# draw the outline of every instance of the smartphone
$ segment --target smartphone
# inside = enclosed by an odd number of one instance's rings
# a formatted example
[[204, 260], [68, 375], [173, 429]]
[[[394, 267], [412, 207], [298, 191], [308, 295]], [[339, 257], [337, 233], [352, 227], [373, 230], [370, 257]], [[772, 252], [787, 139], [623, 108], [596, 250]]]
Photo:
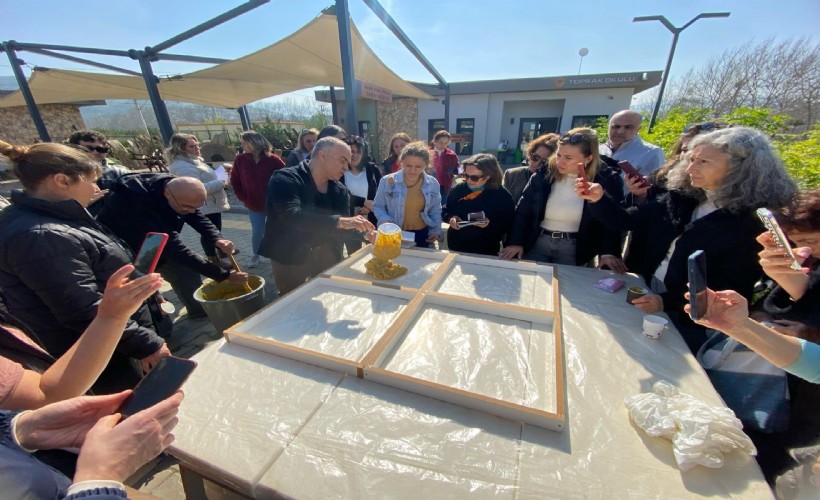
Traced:
[[707, 275], [705, 253], [701, 250], [697, 250], [688, 257], [688, 273], [690, 301], [690, 318], [694, 320], [700, 319], [705, 315], [707, 307], [706, 277]]
[[578, 163], [577, 168], [578, 166], [578, 179], [582, 179], [583, 191], [584, 196], [589, 194], [589, 184], [587, 180], [586, 181], [586, 176], [585, 167], [583, 163]]
[[135, 270], [133, 274], [136, 276], [146, 275], [154, 272], [163, 249], [166, 244], [169, 237], [166, 233], [149, 232], [144, 239], [134, 262]]
[[142, 379], [134, 389], [132, 394], [123, 402], [118, 411], [125, 417], [132, 415], [148, 408], [170, 397], [183, 385], [197, 365], [196, 361], [171, 356], [160, 359], [147, 375]]
[[486, 220], [485, 212], [483, 211], [478, 212], [469, 213], [468, 216], [468, 221], [475, 222], [480, 222]]
[[650, 187], [651, 185], [633, 165], [628, 161], [624, 160], [617, 163], [620, 169], [628, 175], [640, 179], [640, 187]]
[[802, 267], [796, 257], [781, 227], [770, 210], [766, 208], [759, 208], [756, 212], [766, 228], [772, 235], [777, 246], [783, 249], [792, 261], [790, 264], [790, 268], [797, 271], [801, 271]]

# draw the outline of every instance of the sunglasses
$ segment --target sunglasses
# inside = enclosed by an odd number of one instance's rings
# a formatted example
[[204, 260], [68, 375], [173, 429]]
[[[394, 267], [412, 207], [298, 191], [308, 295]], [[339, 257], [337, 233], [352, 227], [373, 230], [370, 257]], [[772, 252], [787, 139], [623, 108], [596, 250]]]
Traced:
[[568, 133], [561, 136], [560, 139], [560, 143], [577, 144], [583, 142], [589, 142], [589, 137], [583, 134], [575, 133], [577, 134], [568, 134]]
[[466, 180], [469, 180], [473, 182], [477, 182], [486, 177], [485, 175], [471, 175], [464, 173], [465, 174], [461, 174], [462, 178]]
[[98, 146], [81, 146], [90, 152], [107, 153], [109, 152], [110, 148], [106, 147]]
[[696, 130], [702, 132], [707, 132], [711, 130], [716, 129], [719, 125], [715, 122], [707, 122], [699, 124], [692, 124], [687, 126], [683, 129], [683, 133], [687, 133], [693, 130]]
[[362, 137], [354, 135], [350, 135], [345, 138], [344, 142], [349, 145], [354, 145], [352, 144], [360, 145], [364, 144], [364, 140]]
[[529, 161], [531, 161], [537, 163], [541, 162], [544, 158], [543, 158], [538, 155], [533, 155], [529, 157]]

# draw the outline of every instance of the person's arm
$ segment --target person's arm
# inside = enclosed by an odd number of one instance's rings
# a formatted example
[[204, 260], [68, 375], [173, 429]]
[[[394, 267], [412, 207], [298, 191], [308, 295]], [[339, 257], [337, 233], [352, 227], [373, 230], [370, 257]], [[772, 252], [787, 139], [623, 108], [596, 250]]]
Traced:
[[[314, 230], [319, 234], [333, 231], [339, 224], [340, 215], [330, 215], [313, 209], [309, 206], [304, 206], [301, 199], [302, 177], [297, 174], [283, 175], [280, 172], [275, 173], [269, 184], [268, 201], [284, 225], [289, 226], [298, 231]], [[346, 204], [349, 208], [349, 199]]]
[[237, 156], [234, 161], [233, 166], [231, 170], [230, 177], [230, 183], [233, 190], [238, 199], [245, 204], [247, 199], [245, 188], [242, 183], [242, 178], [239, 172], [238, 164], [240, 163], [240, 156]]
[[108, 363], [113, 352], [131, 315], [137, 310], [144, 301], [161, 287], [162, 281], [159, 274], [147, 275], [132, 281], [128, 277], [135, 267], [131, 265], [126, 265], [113, 274], [107, 283], [106, 290], [98, 307], [96, 316], [77, 342], [51, 366], [42, 374], [29, 370], [24, 371], [21, 381], [6, 400], [4, 406], [11, 408], [38, 408], [49, 403], [81, 395], [87, 391], [96, 380]]
[[[748, 301], [740, 294], [732, 290], [720, 291], [716, 292], [707, 288], [707, 311], [703, 318], [695, 322], [710, 328], [718, 330], [728, 335], [763, 357], [778, 367], [785, 368], [795, 363], [803, 352], [803, 346], [800, 339], [781, 334], [770, 328], [755, 321], [748, 317]], [[691, 306], [687, 303], [684, 308], [685, 312], [689, 313]], [[685, 298], [690, 299], [687, 291]]]
[[217, 281], [222, 281], [228, 278], [229, 272], [216, 265], [211, 263], [199, 254], [190, 249], [181, 239], [179, 233], [175, 232], [170, 232], [163, 254], [168, 259]]
[[390, 222], [394, 222], [387, 210], [387, 200], [386, 194], [388, 181], [394, 178], [385, 176], [379, 182], [373, 204], [373, 212], [379, 224]]
[[[763, 272], [770, 277], [795, 301], [800, 300], [809, 288], [809, 277], [807, 273], [808, 269], [795, 270], [790, 267], [792, 261], [785, 251], [777, 246], [771, 233], [767, 231], [759, 235], [756, 239], [764, 248], [758, 255]], [[811, 249], [807, 247], [793, 249], [795, 254], [798, 258], [807, 259], [811, 254]]]
[[441, 191], [437, 181], [431, 177], [435, 187], [430, 205], [427, 208], [428, 217], [434, 222], [433, 226], [429, 227], [429, 236], [438, 238], [442, 236], [441, 224], [442, 220], [441, 197]]

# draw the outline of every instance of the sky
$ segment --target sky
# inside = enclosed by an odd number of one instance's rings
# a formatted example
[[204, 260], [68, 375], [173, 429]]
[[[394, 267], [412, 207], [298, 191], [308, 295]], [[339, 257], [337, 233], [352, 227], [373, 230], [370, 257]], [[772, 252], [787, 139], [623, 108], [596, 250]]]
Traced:
[[[660, 22], [632, 23], [634, 16], [663, 15], [678, 27], [702, 12], [731, 12], [730, 18], [701, 19], [681, 33], [670, 74], [673, 79], [729, 48], [760, 41], [804, 37], [820, 42], [820, 0], [588, 0], [581, 2], [542, 0], [384, 0], [380, 2], [442, 76], [450, 82], [477, 80], [571, 75], [578, 74], [581, 47], [590, 50], [582, 63], [582, 74], [659, 70], [664, 68], [673, 36]], [[155, 45], [243, 3], [239, 0], [86, 0], [80, 3], [61, 0], [3, 0], [4, 20], [0, 40], [129, 50]], [[249, 54], [288, 36], [319, 14], [332, 0], [275, 0], [173, 47], [166, 52], [231, 59]], [[352, 19], [378, 57], [403, 79], [430, 83], [436, 81], [361, 0], [348, 0]], [[18, 53], [28, 64], [55, 68], [105, 72], [98, 69], [29, 52]], [[156, 75], [180, 74], [207, 67], [199, 64], [159, 61], [153, 64]], [[137, 71], [137, 62], [126, 58], [73, 54]], [[0, 56], [0, 76], [13, 75], [6, 56]], [[291, 95], [313, 97], [310, 89]]]

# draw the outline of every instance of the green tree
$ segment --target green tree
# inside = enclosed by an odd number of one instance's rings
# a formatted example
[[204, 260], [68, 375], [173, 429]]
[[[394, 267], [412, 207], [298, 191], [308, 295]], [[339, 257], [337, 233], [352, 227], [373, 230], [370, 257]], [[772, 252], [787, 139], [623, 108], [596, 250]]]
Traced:
[[273, 121], [267, 116], [263, 122], [257, 122], [253, 124], [253, 129], [258, 132], [268, 140], [275, 149], [291, 149], [296, 143], [298, 139], [298, 132], [289, 126], [283, 124], [279, 121]]
[[790, 173], [802, 189], [814, 189], [820, 187], [820, 124], [816, 123], [814, 129], [800, 136], [783, 136], [776, 142], [782, 158]]

